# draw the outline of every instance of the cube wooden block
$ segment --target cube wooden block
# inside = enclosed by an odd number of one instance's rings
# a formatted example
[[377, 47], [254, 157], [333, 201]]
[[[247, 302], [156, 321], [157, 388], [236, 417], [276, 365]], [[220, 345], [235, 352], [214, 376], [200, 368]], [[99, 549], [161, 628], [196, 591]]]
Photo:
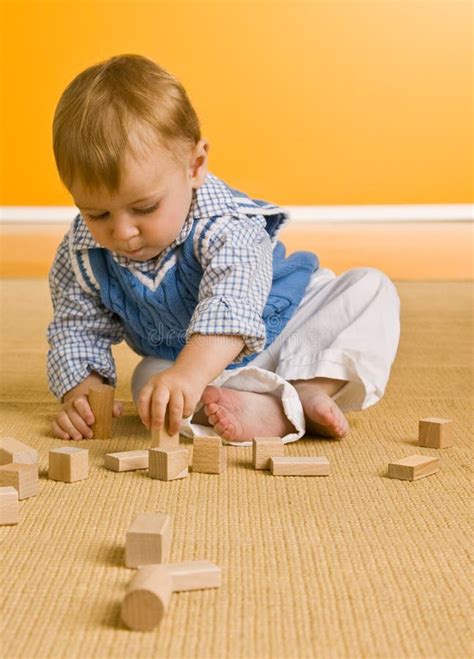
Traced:
[[157, 448], [179, 448], [180, 442], [179, 437], [179, 433], [173, 435], [169, 434], [168, 429], [169, 417], [167, 412], [165, 415], [164, 424], [163, 428], [159, 429], [151, 429], [151, 441], [152, 447]]
[[290, 457], [286, 456], [284, 457], [271, 457], [270, 460], [271, 471], [273, 475], [280, 476], [325, 476], [329, 475], [329, 462], [327, 458], [322, 456], [300, 456]]
[[125, 563], [127, 567], [140, 567], [138, 566], [158, 563], [163, 563], [167, 561], [171, 544], [172, 534], [171, 516], [164, 513], [140, 513], [133, 521], [126, 534]]
[[419, 435], [418, 437], [420, 446], [434, 448], [447, 448], [453, 444], [453, 424], [452, 420], [433, 417], [430, 417], [419, 420]]
[[0, 465], [11, 463], [36, 464], [38, 463], [38, 454], [36, 450], [12, 437], [0, 437]]
[[11, 525], [19, 523], [19, 504], [18, 491], [12, 486], [0, 487], [0, 525]]
[[173, 592], [221, 587], [221, 568], [210, 561], [201, 560], [199, 561], [189, 561], [178, 563], [168, 563], [164, 565], [172, 577]]
[[284, 445], [281, 437], [255, 437], [252, 442], [253, 448], [253, 465], [254, 469], [270, 469], [270, 457], [280, 457], [284, 456]]
[[38, 495], [39, 482], [38, 475], [38, 464], [31, 464], [11, 463], [0, 466], [0, 486], [13, 486], [18, 492], [18, 496], [20, 500]]
[[225, 449], [222, 443], [222, 438], [218, 436], [195, 436], [193, 440], [192, 472], [218, 474], [226, 470], [227, 462]]
[[412, 455], [390, 463], [388, 465], [388, 476], [391, 478], [414, 481], [424, 477], [429, 476], [439, 471], [439, 458], [430, 456], [418, 455]]
[[88, 400], [94, 416], [94, 421], [91, 427], [94, 438], [106, 439], [112, 437], [113, 409], [115, 388], [106, 384], [99, 384], [91, 387], [88, 392]]
[[151, 448], [149, 451], [149, 477], [164, 481], [168, 481], [183, 478], [188, 476], [189, 455], [187, 448]]
[[104, 464], [107, 469], [118, 472], [128, 471], [142, 469], [147, 469], [149, 465], [149, 456], [148, 449], [143, 450], [136, 450], [106, 454], [104, 460]]
[[88, 460], [88, 450], [76, 447], [61, 447], [49, 451], [49, 464], [48, 477], [53, 480], [72, 483], [87, 478], [89, 469]]

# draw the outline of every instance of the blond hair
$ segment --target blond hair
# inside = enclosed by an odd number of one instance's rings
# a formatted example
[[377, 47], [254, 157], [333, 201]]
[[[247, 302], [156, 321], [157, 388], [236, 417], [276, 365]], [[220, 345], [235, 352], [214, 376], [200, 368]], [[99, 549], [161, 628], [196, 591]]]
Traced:
[[[186, 153], [200, 141], [201, 135], [198, 117], [183, 86], [176, 78], [150, 59], [140, 55], [126, 54], [112, 57], [88, 68], [75, 77], [62, 94], [55, 111], [53, 122], [53, 150], [59, 175], [68, 190], [77, 177], [87, 189], [107, 188], [111, 193], [119, 190], [123, 160], [127, 151], [137, 158], [144, 147], [151, 147], [158, 144], [169, 150], [178, 164]], [[134, 141], [131, 135], [138, 135], [139, 139]]]

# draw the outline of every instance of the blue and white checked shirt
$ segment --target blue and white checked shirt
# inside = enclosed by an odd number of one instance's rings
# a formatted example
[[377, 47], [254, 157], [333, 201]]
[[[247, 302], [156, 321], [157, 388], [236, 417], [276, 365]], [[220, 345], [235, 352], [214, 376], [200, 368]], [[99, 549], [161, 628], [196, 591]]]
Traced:
[[[195, 191], [188, 215], [181, 231], [173, 243], [155, 258], [142, 262], [134, 261], [112, 252], [113, 259], [121, 266], [130, 270], [138, 279], [152, 290], [156, 289], [177, 257], [177, 246], [184, 242], [197, 222], [194, 238], [194, 253], [203, 269], [198, 301], [186, 334], [187, 339], [194, 333], [240, 335], [246, 343], [236, 362], [248, 354], [261, 351], [265, 344], [265, 325], [262, 319], [262, 312], [272, 285], [272, 254], [277, 232], [271, 238], [267, 232], [265, 214], [275, 214], [276, 207], [269, 204], [260, 208], [249, 198], [209, 173], [203, 185]], [[48, 378], [50, 390], [59, 398], [94, 371], [100, 374], [115, 387], [116, 371], [111, 346], [127, 338], [120, 318], [104, 306], [98, 291], [86, 283], [76, 262], [76, 253], [99, 247], [79, 214], [59, 246], [49, 277], [54, 317], [48, 328]], [[278, 231], [288, 222], [288, 216], [279, 221]], [[209, 230], [210, 217], [214, 219]]]

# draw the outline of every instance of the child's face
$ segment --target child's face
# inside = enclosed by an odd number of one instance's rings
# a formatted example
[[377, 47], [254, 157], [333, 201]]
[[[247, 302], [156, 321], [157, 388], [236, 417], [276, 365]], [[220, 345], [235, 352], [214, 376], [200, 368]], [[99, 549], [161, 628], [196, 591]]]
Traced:
[[180, 166], [174, 161], [170, 152], [163, 147], [157, 146], [138, 159], [126, 156], [119, 192], [111, 194], [104, 188], [91, 193], [78, 182], [71, 186], [70, 191], [79, 210], [94, 239], [103, 247], [134, 260], [143, 261], [157, 256], [176, 239], [187, 217], [193, 197], [193, 189], [201, 187], [207, 172], [207, 159], [208, 143], [202, 139], [189, 154], [189, 160]]

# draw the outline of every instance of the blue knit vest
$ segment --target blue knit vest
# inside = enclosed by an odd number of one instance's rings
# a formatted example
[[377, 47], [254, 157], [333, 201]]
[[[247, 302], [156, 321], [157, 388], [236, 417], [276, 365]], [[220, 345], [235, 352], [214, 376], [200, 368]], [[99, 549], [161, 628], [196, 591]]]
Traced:
[[[196, 221], [185, 241], [177, 246], [176, 262], [167, 272], [159, 286], [153, 292], [127, 269], [116, 262], [108, 250], [99, 248], [88, 249], [89, 262], [98, 285], [102, 302], [107, 308], [120, 317], [125, 330], [126, 341], [134, 351], [143, 356], [153, 356], [175, 361], [186, 342], [186, 332], [198, 300], [198, 292], [203, 270], [194, 253], [193, 240], [196, 227]], [[280, 242], [276, 242], [273, 252], [273, 282], [262, 316], [266, 329], [265, 350], [276, 339], [295, 312], [302, 299], [312, 274], [320, 266], [317, 256], [308, 252], [297, 252], [285, 258], [285, 246]], [[256, 357], [256, 352], [230, 364], [227, 368], [242, 367]], [[275, 216], [268, 218], [266, 228], [271, 238], [279, 223]]]

